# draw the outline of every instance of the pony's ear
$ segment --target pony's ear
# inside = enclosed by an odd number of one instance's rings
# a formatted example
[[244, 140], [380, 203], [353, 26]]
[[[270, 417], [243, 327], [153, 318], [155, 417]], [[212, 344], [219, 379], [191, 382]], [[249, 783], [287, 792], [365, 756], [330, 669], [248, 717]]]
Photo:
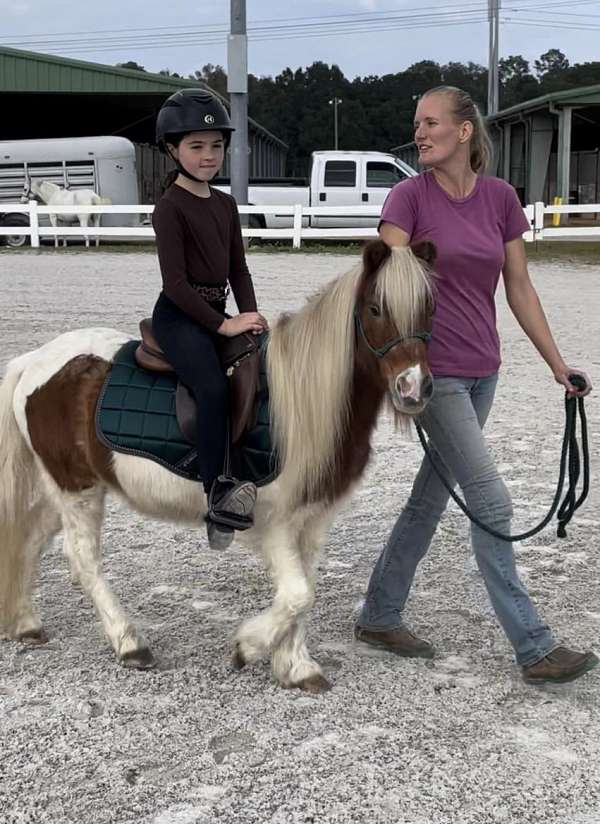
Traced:
[[366, 243], [363, 250], [363, 276], [367, 279], [374, 275], [389, 257], [391, 253], [391, 249], [382, 239], [376, 239]]
[[425, 240], [411, 245], [411, 249], [414, 255], [426, 263], [430, 267], [434, 265], [437, 255], [437, 250], [435, 245], [433, 242]]

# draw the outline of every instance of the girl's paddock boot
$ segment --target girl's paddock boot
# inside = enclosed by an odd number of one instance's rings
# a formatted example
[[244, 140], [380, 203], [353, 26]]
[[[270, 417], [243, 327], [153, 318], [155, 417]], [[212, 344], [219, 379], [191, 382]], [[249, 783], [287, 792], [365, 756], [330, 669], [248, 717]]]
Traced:
[[208, 520], [218, 525], [242, 531], [253, 526], [253, 513], [257, 495], [256, 485], [249, 481], [238, 481], [237, 479], [224, 476], [219, 476], [213, 483], [208, 496]]

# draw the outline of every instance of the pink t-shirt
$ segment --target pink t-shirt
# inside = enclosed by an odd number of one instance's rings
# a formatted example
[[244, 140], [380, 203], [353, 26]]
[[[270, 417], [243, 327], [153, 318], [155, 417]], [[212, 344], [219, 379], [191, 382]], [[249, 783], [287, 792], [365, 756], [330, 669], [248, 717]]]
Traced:
[[466, 198], [456, 199], [449, 196], [436, 181], [432, 171], [427, 171], [394, 186], [383, 205], [381, 221], [396, 225], [409, 235], [412, 243], [424, 240], [433, 241], [437, 249], [437, 258], [434, 268], [439, 277], [436, 281], [436, 307], [432, 338], [428, 347], [428, 359], [434, 376], [486, 377], [496, 372], [501, 362], [494, 296], [504, 261], [504, 244], [520, 236], [530, 228], [514, 188], [499, 178], [478, 176], [474, 189]]

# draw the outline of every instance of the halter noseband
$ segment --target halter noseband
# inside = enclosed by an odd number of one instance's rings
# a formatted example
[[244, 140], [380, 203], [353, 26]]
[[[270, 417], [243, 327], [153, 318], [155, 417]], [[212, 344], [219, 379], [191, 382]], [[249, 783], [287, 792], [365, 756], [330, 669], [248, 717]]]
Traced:
[[418, 332], [405, 336], [399, 336], [392, 339], [379, 348], [374, 348], [367, 339], [358, 310], [355, 310], [354, 315], [357, 332], [361, 335], [368, 349], [379, 359], [383, 358], [390, 350], [406, 341], [413, 339], [419, 339], [427, 343], [431, 338], [431, 332]]

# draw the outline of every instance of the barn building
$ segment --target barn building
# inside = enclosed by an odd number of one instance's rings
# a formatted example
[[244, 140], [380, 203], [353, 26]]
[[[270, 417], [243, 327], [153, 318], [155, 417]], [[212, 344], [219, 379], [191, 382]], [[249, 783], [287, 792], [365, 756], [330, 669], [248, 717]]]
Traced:
[[[516, 189], [524, 204], [539, 201], [552, 204], [554, 197], [561, 197], [564, 204], [600, 203], [600, 85], [592, 85], [553, 93], [530, 100], [499, 112], [487, 118], [487, 123], [494, 146], [494, 163], [492, 173], [510, 182]], [[410, 142], [391, 150], [416, 168], [416, 147]]]
[[[0, 104], [3, 115], [0, 121], [0, 140], [12, 140], [109, 135], [125, 137], [135, 144], [140, 201], [144, 203], [155, 203], [160, 193], [160, 183], [166, 170], [165, 159], [154, 145], [154, 125], [157, 112], [166, 98], [180, 88], [207, 87], [201, 82], [4, 47], [0, 47]], [[249, 173], [251, 177], [280, 177], [284, 175], [287, 145], [255, 121], [249, 118]], [[223, 174], [229, 174], [226, 161]]]

